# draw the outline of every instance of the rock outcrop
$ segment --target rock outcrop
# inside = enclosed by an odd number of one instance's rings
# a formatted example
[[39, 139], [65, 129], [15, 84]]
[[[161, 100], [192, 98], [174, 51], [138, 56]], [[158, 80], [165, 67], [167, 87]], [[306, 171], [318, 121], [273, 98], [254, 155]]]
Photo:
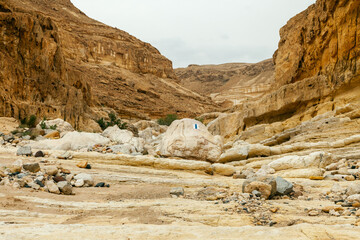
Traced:
[[[226, 124], [220, 134], [228, 138], [248, 129], [253, 126], [263, 124], [270, 124], [278, 122], [287, 122], [286, 126], [282, 126], [271, 134], [276, 134], [318, 116], [343, 108], [349, 103], [355, 106], [359, 105], [360, 61], [360, 43], [360, 31], [358, 22], [360, 7], [360, 2], [354, 1], [318, 0], [315, 4], [293, 18], [280, 30], [281, 39], [279, 43], [279, 47], [273, 57], [275, 64], [275, 83], [272, 87], [272, 92], [258, 100], [246, 102], [233, 110], [239, 114], [236, 121], [226, 121], [227, 117], [231, 119], [234, 115], [223, 116], [211, 124], [210, 131], [219, 134], [218, 130], [227, 122], [232, 122], [232, 126]], [[360, 115], [353, 112], [351, 118], [356, 118]]]
[[158, 50], [123, 31], [105, 25], [89, 18], [83, 13], [72, 5], [69, 0], [54, 1], [34, 0], [18, 1], [10, 0], [0, 0], [0, 115], [20, 119], [33, 114], [39, 117], [56, 118], [61, 118], [73, 125], [75, 129], [89, 130], [94, 123], [91, 119], [96, 119], [107, 115], [104, 111], [114, 110], [121, 117], [135, 118], [142, 119], [162, 116], [168, 113], [176, 113], [181, 116], [193, 115], [214, 108], [210, 100], [183, 88], [174, 82], [175, 75], [170, 61], [160, 54]]

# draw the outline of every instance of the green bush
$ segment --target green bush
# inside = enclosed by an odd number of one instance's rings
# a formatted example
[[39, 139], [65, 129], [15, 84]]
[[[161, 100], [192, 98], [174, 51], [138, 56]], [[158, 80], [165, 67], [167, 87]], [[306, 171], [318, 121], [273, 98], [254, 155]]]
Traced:
[[40, 124], [41, 129], [46, 129], [46, 122], [45, 124], [46, 118], [45, 118], [40, 122], [39, 126]]
[[35, 115], [31, 115], [29, 120], [28, 120], [27, 124], [29, 128], [33, 128], [36, 127], [36, 123], [37, 117]]
[[55, 125], [51, 125], [49, 128], [53, 130], [56, 130], [57, 126], [56, 123]]
[[102, 130], [104, 130], [108, 127], [117, 125], [120, 129], [127, 129], [127, 124], [126, 122], [122, 122], [121, 119], [117, 118], [115, 114], [113, 113], [109, 113], [108, 116], [110, 120], [111, 121], [106, 121], [102, 118], [98, 119], [96, 122], [98, 123]]
[[172, 122], [178, 119], [178, 116], [175, 114], [169, 114], [167, 115], [163, 118], [158, 119], [157, 121], [159, 125], [163, 125], [170, 126]]
[[36, 126], [37, 117], [35, 115], [31, 115], [29, 119], [26, 117], [22, 119], [20, 119], [20, 124], [21, 122], [20, 127], [23, 128], [27, 127], [30, 128], [35, 128]]

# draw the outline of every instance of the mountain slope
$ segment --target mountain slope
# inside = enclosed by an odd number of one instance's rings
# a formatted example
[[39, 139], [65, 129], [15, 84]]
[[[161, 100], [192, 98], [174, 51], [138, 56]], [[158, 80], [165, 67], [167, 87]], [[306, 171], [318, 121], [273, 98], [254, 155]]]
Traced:
[[122, 118], [154, 118], [171, 113], [176, 113], [181, 116], [190, 116], [217, 108], [210, 100], [181, 87], [174, 82], [175, 75], [173, 71], [171, 62], [160, 54], [158, 50], [123, 31], [110, 27], [89, 18], [79, 10], [73, 6], [69, 0], [25, 0], [21, 1], [9, 0], [0, 0], [0, 114], [4, 116], [23, 118], [31, 114], [35, 114], [40, 117], [46, 116], [51, 118], [60, 117], [70, 122], [77, 128], [84, 129], [95, 122], [91, 121], [101, 116], [106, 116], [106, 112], [115, 110]]

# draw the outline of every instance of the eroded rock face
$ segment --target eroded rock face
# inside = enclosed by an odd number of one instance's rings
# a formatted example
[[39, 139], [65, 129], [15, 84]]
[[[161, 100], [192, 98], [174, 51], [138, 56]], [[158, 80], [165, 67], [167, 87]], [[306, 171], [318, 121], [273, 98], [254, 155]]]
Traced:
[[222, 152], [222, 140], [220, 136], [214, 136], [210, 134], [205, 126], [201, 122], [191, 119], [183, 119], [174, 121], [167, 130], [163, 138], [161, 143], [160, 150], [161, 155], [170, 157], [195, 158], [193, 159], [208, 160], [213, 162], [218, 159]]
[[216, 106], [209, 100], [182, 87], [173, 81], [175, 77], [171, 62], [163, 56], [152, 46], [139, 40], [125, 32], [105, 25], [89, 18], [79, 10], [68, 0], [52, 1], [36, 0], [16, 1], [0, 1], [0, 112], [2, 116], [13, 117], [18, 119], [35, 114], [41, 119], [45, 116], [52, 119], [59, 118], [69, 122], [75, 129], [90, 131], [97, 127], [92, 119], [98, 119], [107, 115], [102, 109], [113, 109], [122, 118], [129, 117], [141, 119], [152, 117], [161, 117], [169, 113], [177, 112], [179, 116], [191, 115], [195, 113], [202, 113]]
[[[238, 120], [232, 127], [221, 131], [222, 136], [233, 136], [250, 127], [257, 125], [284, 121], [292, 117], [298, 117], [297, 121], [291, 126], [284, 126], [284, 130], [295, 126], [301, 122], [331, 111], [335, 109], [340, 109], [350, 103], [358, 103], [360, 74], [360, 40], [358, 19], [360, 6], [360, 1], [319, 0], [303, 12], [290, 19], [280, 32], [281, 38], [278, 49], [274, 55], [275, 69], [275, 83], [272, 87], [272, 91], [258, 100], [246, 102], [236, 110], [240, 115]], [[354, 112], [350, 117], [357, 118], [359, 114]], [[231, 118], [230, 114], [225, 118]], [[212, 131], [217, 130], [211, 127]]]

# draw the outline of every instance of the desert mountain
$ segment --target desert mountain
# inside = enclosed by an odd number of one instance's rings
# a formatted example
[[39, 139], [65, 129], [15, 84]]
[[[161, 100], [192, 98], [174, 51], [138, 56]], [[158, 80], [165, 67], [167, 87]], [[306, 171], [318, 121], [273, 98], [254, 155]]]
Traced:
[[270, 91], [271, 86], [274, 82], [274, 66], [272, 58], [255, 64], [243, 63], [230, 63], [218, 65], [190, 65], [186, 68], [175, 69], [175, 72], [179, 80], [179, 84], [193, 91], [204, 95], [211, 96], [212, 100], [218, 103], [222, 103], [227, 102], [227, 106], [235, 105], [245, 101], [257, 99]]
[[238, 134], [252, 126], [264, 124], [276, 124], [268, 134], [271, 135], [296, 126], [323, 114], [333, 114], [336, 109], [340, 109], [345, 106], [350, 106], [347, 110], [352, 118], [357, 118], [357, 107], [359, 103], [360, 61], [360, 27], [358, 23], [360, 8], [360, 1], [354, 1], [318, 0], [315, 4], [293, 18], [280, 30], [281, 38], [278, 49], [274, 55], [275, 69], [275, 83], [272, 87], [273, 91], [265, 95], [260, 100], [246, 102], [240, 106], [231, 114], [223, 116], [210, 127], [215, 132], [221, 132], [223, 136], [229, 137]]
[[0, 112], [2, 116], [14, 117], [20, 119], [35, 113], [39, 117], [45, 116], [49, 118], [61, 117], [80, 129], [91, 128], [94, 124], [93, 119], [106, 115], [105, 111], [116, 111], [120, 117], [137, 119], [154, 118], [171, 113], [176, 113], [181, 116], [189, 116], [213, 109], [215, 105], [210, 100], [180, 86], [174, 81], [175, 77], [171, 61], [160, 54], [158, 50], [123, 31], [108, 26], [89, 18], [79, 10], [68, 0], [26, 0], [22, 1], [8, 0], [0, 0]]

